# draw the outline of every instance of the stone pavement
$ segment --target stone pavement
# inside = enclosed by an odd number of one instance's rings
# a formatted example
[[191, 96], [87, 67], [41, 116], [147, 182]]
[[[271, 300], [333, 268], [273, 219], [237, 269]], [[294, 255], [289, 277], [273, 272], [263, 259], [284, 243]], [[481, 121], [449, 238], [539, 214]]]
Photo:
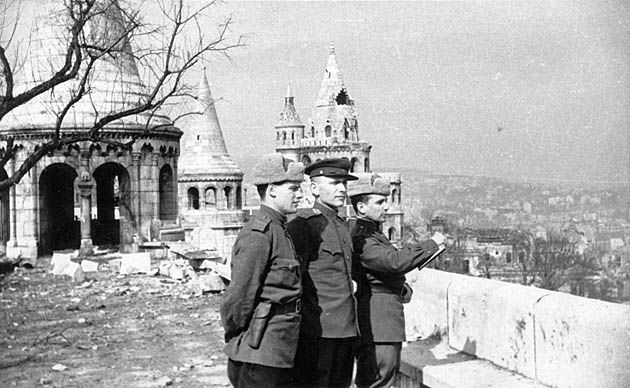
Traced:
[[185, 387], [230, 387], [226, 374], [226, 358], [222, 351], [223, 335], [218, 312], [220, 293], [196, 293], [187, 282], [149, 275], [118, 275], [109, 271], [86, 273], [86, 281], [78, 284], [68, 277], [54, 276], [48, 272], [47, 263], [40, 261], [34, 269], [16, 268], [13, 273], [0, 275], [0, 387], [158, 387], [162, 386]]

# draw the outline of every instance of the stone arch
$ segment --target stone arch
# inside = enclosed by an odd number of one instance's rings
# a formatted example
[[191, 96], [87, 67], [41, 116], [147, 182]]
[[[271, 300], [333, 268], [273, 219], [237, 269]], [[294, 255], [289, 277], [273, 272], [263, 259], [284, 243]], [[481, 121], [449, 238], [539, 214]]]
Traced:
[[359, 161], [357, 157], [353, 157], [351, 160], [351, 167], [350, 172], [357, 172], [356, 170], [357, 164]]
[[240, 185], [236, 187], [236, 209], [242, 209], [242, 190]]
[[326, 125], [325, 128], [325, 137], [331, 137], [331, 135], [332, 129], [330, 125]]
[[232, 187], [228, 185], [226, 185], [223, 190], [224, 190], [225, 200], [225, 205], [226, 209], [230, 210], [233, 208], [232, 191]]
[[39, 255], [50, 254], [55, 250], [70, 249], [78, 249], [80, 244], [80, 222], [75, 217], [74, 183], [78, 175], [75, 169], [64, 163], [53, 163], [46, 167], [40, 175], [39, 180]]
[[199, 197], [199, 190], [195, 187], [190, 187], [187, 192], [188, 196], [188, 209], [191, 209], [198, 210], [200, 206]]
[[388, 230], [388, 238], [390, 241], [394, 241], [396, 238], [397, 237], [396, 232], [396, 228], [392, 226]]
[[204, 197], [205, 203], [206, 208], [216, 208], [217, 206], [217, 195], [216, 190], [214, 187], [210, 186], [205, 189]]
[[400, 202], [398, 194], [399, 194], [399, 190], [396, 188], [394, 188], [391, 193], [392, 203], [397, 204]]
[[163, 221], [175, 221], [177, 214], [176, 198], [175, 194], [176, 186], [174, 183], [174, 177], [173, 170], [169, 164], [165, 164], [160, 170], [159, 177], [159, 218]]
[[291, 131], [291, 143], [292, 145], [295, 144], [295, 135], [294, 131]]
[[115, 162], [106, 162], [95, 169], [92, 175], [96, 183], [96, 214], [92, 216], [97, 218], [92, 222], [92, 240], [95, 245], [117, 245], [124, 241], [130, 240], [129, 232], [127, 223], [131, 221], [130, 177], [126, 168], [120, 164]]
[[364, 172], [369, 172], [370, 170], [370, 162], [369, 158], [366, 157], [364, 160]]
[[307, 166], [311, 164], [311, 160], [309, 156], [308, 155], [304, 155], [302, 158], [302, 164], [303, 162], [304, 166]]
[[283, 131], [282, 134], [282, 144], [286, 144], [287, 136], [287, 135], [286, 131]]
[[[10, 238], [10, 208], [9, 187], [0, 192], [0, 244], [5, 245], [6, 247], [6, 243]], [[0, 168], [0, 181], [6, 180], [9, 177], [4, 168]]]

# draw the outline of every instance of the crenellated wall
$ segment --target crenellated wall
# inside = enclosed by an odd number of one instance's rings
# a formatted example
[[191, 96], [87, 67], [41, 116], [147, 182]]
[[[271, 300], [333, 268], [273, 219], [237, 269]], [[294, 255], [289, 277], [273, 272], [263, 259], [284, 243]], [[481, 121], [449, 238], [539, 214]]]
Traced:
[[413, 301], [405, 306], [408, 340], [429, 337], [439, 331], [452, 350], [465, 353], [487, 361], [510, 372], [516, 372], [541, 384], [559, 388], [630, 387], [630, 306], [605, 302], [576, 296], [482, 278], [477, 278], [429, 269], [411, 272], [407, 277], [414, 290]]

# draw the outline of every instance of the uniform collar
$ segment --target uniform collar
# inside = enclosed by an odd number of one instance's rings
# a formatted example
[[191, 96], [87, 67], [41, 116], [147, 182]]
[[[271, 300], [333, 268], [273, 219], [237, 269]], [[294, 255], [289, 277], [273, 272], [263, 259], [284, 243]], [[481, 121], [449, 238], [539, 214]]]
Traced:
[[284, 226], [287, 220], [287, 217], [281, 213], [263, 204], [261, 204], [260, 211], [261, 215], [264, 215], [271, 219], [271, 220], [276, 222]]
[[337, 218], [341, 219], [338, 214], [338, 210], [336, 209], [331, 208], [323, 204], [318, 200], [316, 200], [314, 204], [313, 208], [319, 210], [322, 214], [328, 218], [334, 219]]
[[382, 223], [371, 220], [364, 218], [357, 217], [356, 221], [357, 225], [365, 228], [369, 231], [380, 231], [381, 229], [381, 224]]

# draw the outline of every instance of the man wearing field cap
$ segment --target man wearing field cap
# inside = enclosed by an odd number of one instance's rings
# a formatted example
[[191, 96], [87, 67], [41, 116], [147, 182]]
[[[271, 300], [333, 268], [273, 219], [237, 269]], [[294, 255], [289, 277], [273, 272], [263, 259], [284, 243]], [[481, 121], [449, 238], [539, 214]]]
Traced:
[[353, 347], [359, 334], [351, 274], [352, 262], [352, 244], [347, 224], [338, 214], [338, 210], [346, 204], [347, 181], [357, 179], [348, 173], [351, 166], [350, 162], [345, 159], [325, 159], [314, 163], [305, 168], [305, 172], [310, 178], [310, 188], [315, 200], [314, 207], [299, 210], [296, 218], [289, 223], [288, 230], [295, 244], [297, 254], [301, 257], [303, 269], [303, 291], [302, 328], [296, 361], [295, 374], [302, 380], [295, 386], [322, 387], [349, 387], [351, 383], [353, 364]]
[[235, 241], [231, 265], [231, 282], [226, 291], [220, 309], [227, 344], [225, 350], [228, 357], [228, 377], [235, 388], [255, 387], [295, 387], [291, 372], [297, 347], [301, 317], [300, 313], [302, 288], [299, 261], [285, 227], [286, 215], [295, 213], [302, 194], [300, 184], [304, 180], [303, 165], [284, 158], [280, 153], [265, 155], [253, 170], [253, 182], [256, 186], [261, 199], [261, 208], [242, 229]]
[[405, 284], [404, 274], [423, 264], [435, 254], [444, 242], [444, 236], [438, 232], [430, 239], [417, 244], [411, 244], [398, 251], [381, 231], [381, 225], [388, 210], [389, 182], [376, 174], [366, 173], [360, 175], [358, 180], [348, 183], [348, 193], [357, 216], [351, 227], [355, 264], [353, 276], [357, 282], [358, 319], [361, 332], [361, 345], [357, 353], [357, 370], [355, 382], [358, 387], [389, 387], [393, 385], [396, 372], [399, 368], [401, 346], [405, 338], [403, 303], [408, 302], [411, 297], [411, 288]]

